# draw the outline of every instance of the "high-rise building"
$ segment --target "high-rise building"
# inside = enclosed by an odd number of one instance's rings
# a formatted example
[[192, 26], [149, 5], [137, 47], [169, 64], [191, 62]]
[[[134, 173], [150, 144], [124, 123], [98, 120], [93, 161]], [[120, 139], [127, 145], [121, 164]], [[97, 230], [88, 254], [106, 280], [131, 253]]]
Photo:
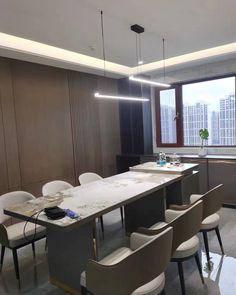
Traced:
[[233, 93], [222, 99], [220, 99], [220, 107], [219, 120], [220, 140], [220, 145], [235, 145], [235, 96]]
[[201, 140], [199, 136], [199, 130], [202, 128], [208, 128], [208, 108], [207, 104], [197, 103], [194, 105], [190, 105], [192, 106], [185, 105], [183, 109], [183, 113], [184, 135], [184, 145], [194, 146], [199, 145], [201, 145]]
[[164, 143], [175, 143], [176, 141], [176, 124], [174, 120], [175, 114], [175, 108], [170, 106], [164, 105], [162, 105], [161, 110], [161, 141]]
[[220, 137], [219, 120], [219, 112], [215, 111], [212, 111], [211, 114], [211, 122], [210, 135], [210, 140], [209, 144], [212, 145], [219, 145], [220, 143]]

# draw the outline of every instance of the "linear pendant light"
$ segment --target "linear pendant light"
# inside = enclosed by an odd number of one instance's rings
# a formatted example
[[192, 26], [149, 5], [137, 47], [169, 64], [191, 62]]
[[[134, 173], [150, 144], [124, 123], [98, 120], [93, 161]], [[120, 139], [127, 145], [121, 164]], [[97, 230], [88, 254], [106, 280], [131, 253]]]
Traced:
[[[140, 34], [144, 32], [144, 28], [136, 24], [136, 25], [131, 26], [131, 30], [135, 32], [136, 34], [136, 56], [138, 61], [138, 65], [140, 65], [142, 64], [141, 47]], [[171, 85], [163, 82], [153, 81], [149, 79], [145, 79], [144, 77], [140, 77], [139, 75], [136, 76], [133, 75], [129, 76], [129, 80], [140, 83], [147, 84], [155, 86], [163, 87], [167, 88], [172, 86]], [[163, 72], [164, 82], [165, 80], [165, 41], [163, 37]], [[139, 48], [138, 50], [137, 43], [137, 35], [139, 38]], [[142, 74], [140, 73], [139, 73], [138, 74]]]
[[[142, 102], [149, 101], [149, 99], [148, 98], [138, 97], [122, 96], [106, 94], [101, 93], [97, 92], [95, 94], [94, 92], [94, 97], [101, 99], [118, 100], [127, 100], [131, 101]], [[103, 15], [103, 11], [101, 11], [101, 32], [102, 36], [103, 52], [104, 70], [104, 77], [106, 77], [106, 57], [105, 53], [104, 28]]]
[[101, 94], [98, 92], [97, 92], [93, 95], [97, 98], [113, 99], [122, 100], [138, 101], [149, 101], [149, 99], [145, 98], [125, 96], [109, 95]]
[[133, 76], [133, 75], [129, 77], [129, 80], [142, 83], [147, 84], [153, 85], [155, 86], [168, 87], [172, 86], [170, 84], [164, 83], [159, 82], [146, 79], [142, 78], [137, 77], [139, 76]]

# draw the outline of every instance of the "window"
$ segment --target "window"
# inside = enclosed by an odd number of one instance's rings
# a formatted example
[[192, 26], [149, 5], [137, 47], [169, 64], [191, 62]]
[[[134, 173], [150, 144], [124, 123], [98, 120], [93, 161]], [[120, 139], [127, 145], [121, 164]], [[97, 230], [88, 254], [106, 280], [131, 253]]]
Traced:
[[172, 89], [157, 91], [156, 107], [157, 113], [157, 146], [199, 146], [201, 142], [199, 135], [199, 129], [203, 128], [207, 128], [209, 132], [209, 140], [204, 144], [211, 146], [232, 146], [236, 145], [235, 111], [235, 77], [230, 77], [179, 85]]
[[170, 90], [160, 91], [160, 111], [161, 131], [161, 142], [164, 143], [169, 144], [173, 144], [177, 142], [176, 129], [176, 119], [175, 121], [176, 114], [176, 100], [175, 89], [168, 89]]

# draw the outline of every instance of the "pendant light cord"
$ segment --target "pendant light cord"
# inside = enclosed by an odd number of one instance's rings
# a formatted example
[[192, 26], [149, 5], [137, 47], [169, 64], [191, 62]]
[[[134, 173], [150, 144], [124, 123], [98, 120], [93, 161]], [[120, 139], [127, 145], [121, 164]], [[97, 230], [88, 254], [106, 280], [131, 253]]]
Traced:
[[163, 45], [163, 72], [164, 82], [166, 77], [165, 64], [165, 39], [164, 38], [162, 39]]
[[104, 70], [104, 78], [106, 75], [106, 59], [105, 48], [105, 44], [104, 29], [104, 24], [103, 15], [103, 11], [101, 11], [101, 26], [102, 40], [103, 54]]
[[141, 41], [141, 34], [136, 33], [136, 62], [137, 70], [137, 74], [141, 74], [142, 70], [142, 64], [140, 63], [142, 60], [142, 56]]
[[136, 38], [136, 59], [137, 71], [137, 75], [139, 72], [139, 68], [138, 64], [139, 58], [138, 43], [138, 34], [137, 33], [135, 34]]

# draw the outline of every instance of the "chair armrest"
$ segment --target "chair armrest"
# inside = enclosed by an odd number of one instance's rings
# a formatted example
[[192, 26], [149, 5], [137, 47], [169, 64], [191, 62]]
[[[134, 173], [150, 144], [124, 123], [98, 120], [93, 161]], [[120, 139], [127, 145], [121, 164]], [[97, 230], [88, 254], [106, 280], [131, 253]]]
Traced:
[[185, 210], [181, 209], [183, 210], [175, 210], [167, 209], [165, 212], [165, 220], [168, 224], [169, 223], [171, 222], [180, 215], [183, 214], [186, 209]]
[[192, 204], [199, 200], [203, 195], [199, 194], [192, 194], [190, 197], [190, 203]]
[[0, 224], [0, 242], [3, 246], [7, 246], [7, 247], [9, 246], [9, 242], [8, 235], [6, 227], [2, 224]]
[[191, 207], [191, 204], [186, 204], [180, 205], [172, 204], [174, 205], [170, 205], [169, 208], [169, 209], [177, 211], [181, 211], [186, 210]]
[[167, 223], [166, 225], [160, 228], [156, 229], [151, 229], [142, 227], [138, 228], [136, 232], [132, 233], [130, 239], [130, 249], [134, 251], [135, 250], [140, 247], [144, 244], [152, 239], [153, 239], [154, 236], [159, 234], [161, 233], [169, 227], [169, 226]]
[[157, 229], [146, 228], [142, 227], [138, 228], [136, 232], [132, 233], [130, 239], [130, 249], [134, 251], [135, 250], [143, 245], [154, 238], [154, 236], [155, 236], [161, 233], [166, 230], [170, 226], [167, 224]]
[[130, 237], [130, 248], [133, 252], [134, 251], [145, 244], [146, 243], [153, 239], [155, 237], [152, 235], [147, 235], [135, 232], [136, 233], [132, 233]]

